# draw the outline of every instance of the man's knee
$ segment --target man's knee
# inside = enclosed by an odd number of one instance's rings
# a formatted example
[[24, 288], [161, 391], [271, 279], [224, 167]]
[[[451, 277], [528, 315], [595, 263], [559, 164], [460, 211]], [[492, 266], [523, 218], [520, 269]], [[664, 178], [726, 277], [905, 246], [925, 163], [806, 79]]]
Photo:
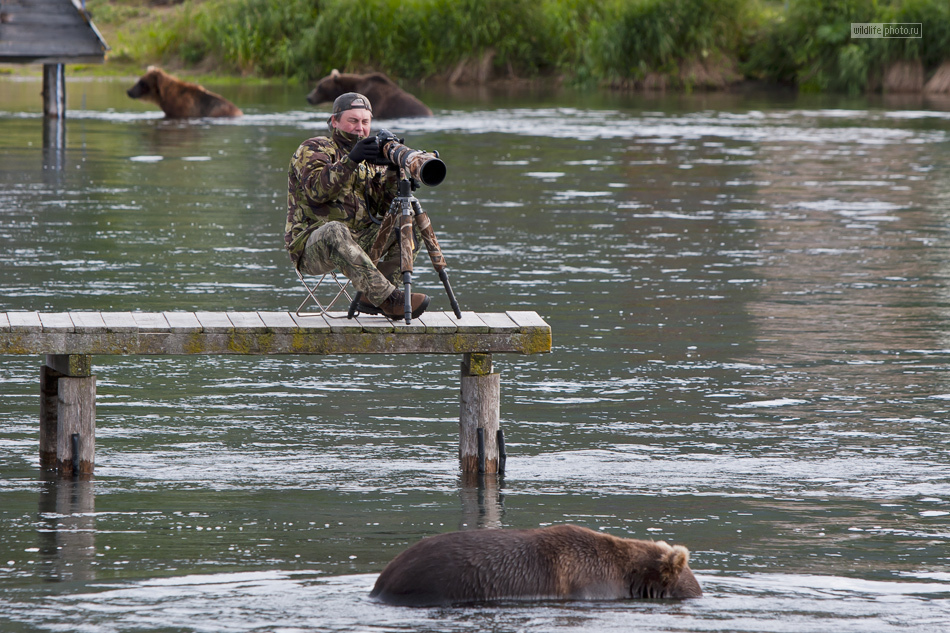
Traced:
[[342, 222], [336, 221], [330, 221], [320, 231], [322, 234], [321, 239], [329, 243], [335, 244], [339, 244], [352, 239], [348, 228]]

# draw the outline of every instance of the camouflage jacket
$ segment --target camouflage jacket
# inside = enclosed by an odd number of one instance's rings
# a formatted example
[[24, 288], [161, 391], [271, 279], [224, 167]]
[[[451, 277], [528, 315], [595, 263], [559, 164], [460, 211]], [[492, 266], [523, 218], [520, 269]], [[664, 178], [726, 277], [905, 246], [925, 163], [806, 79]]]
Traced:
[[387, 212], [397, 191], [398, 173], [381, 166], [350, 161], [348, 154], [357, 140], [355, 136], [334, 130], [332, 138], [322, 137], [311, 138], [303, 142], [292, 157], [289, 170], [287, 219], [285, 227], [285, 245], [295, 266], [303, 252], [310, 233], [329, 221], [340, 221], [346, 224], [357, 243], [368, 252], [378, 231], [378, 220]]

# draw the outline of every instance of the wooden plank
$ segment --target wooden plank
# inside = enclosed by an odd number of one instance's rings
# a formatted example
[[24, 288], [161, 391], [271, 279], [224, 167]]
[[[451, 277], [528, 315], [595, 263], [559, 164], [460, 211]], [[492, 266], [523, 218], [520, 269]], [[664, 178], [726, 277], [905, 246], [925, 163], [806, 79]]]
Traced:
[[268, 331], [279, 333], [291, 333], [299, 331], [300, 328], [288, 312], [257, 312]]
[[490, 330], [489, 326], [474, 312], [468, 312], [462, 311], [462, 319], [455, 319], [459, 332], [472, 333], [488, 333]]
[[40, 320], [44, 331], [49, 332], [72, 332], [76, 329], [68, 313], [39, 313]]
[[210, 333], [229, 333], [234, 327], [230, 320], [225, 313], [199, 311], [194, 314], [201, 324], [203, 331]]
[[107, 329], [107, 331], [116, 333], [133, 332], [138, 332], [138, 327], [133, 317], [131, 312], [102, 312], [101, 315]]
[[70, 313], [76, 332], [85, 333], [100, 333], [106, 331], [106, 325], [100, 312], [73, 312]]
[[[393, 332], [394, 326], [392, 321], [381, 315], [361, 315], [355, 319], [359, 324], [364, 332], [371, 333], [380, 333]], [[404, 318], [401, 322], [405, 324]]]
[[522, 330], [530, 328], [549, 328], [548, 324], [535, 312], [531, 311], [507, 311], [506, 313]]
[[166, 318], [161, 313], [143, 312], [132, 312], [132, 317], [138, 328], [139, 332], [170, 332], [171, 328]]
[[34, 311], [30, 312], [17, 312], [7, 312], [10, 325], [10, 331], [15, 332], [42, 331], [42, 326], [38, 313]]
[[339, 312], [335, 311], [325, 313], [324, 318], [330, 328], [331, 332], [338, 333], [343, 333], [362, 332], [362, 327], [356, 319], [347, 319], [347, 312]]
[[[150, 313], [108, 312], [68, 313], [76, 329], [42, 329], [43, 321], [51, 325], [60, 317], [32, 312], [1, 313], [10, 327], [0, 331], [0, 354], [94, 355], [297, 354], [421, 354], [510, 353], [533, 354], [551, 352], [551, 329], [536, 313], [516, 314], [523, 327], [506, 315], [480, 313], [457, 321], [453, 314], [436, 312], [412, 320], [411, 325], [377, 316], [348, 320], [343, 312], [336, 313], [330, 323], [322, 317], [298, 317], [291, 313], [266, 313], [266, 318], [255, 312], [264, 332], [253, 331], [257, 326], [254, 320], [235, 318], [252, 329], [237, 329], [225, 313], [186, 313]], [[501, 323], [507, 331], [484, 331], [484, 327]], [[202, 325], [197, 331], [195, 321]]]
[[418, 320], [422, 322], [426, 327], [426, 333], [433, 334], [443, 334], [454, 333], [458, 331], [458, 326], [455, 319], [454, 314], [443, 312], [426, 312], [420, 316]]
[[489, 331], [494, 333], [507, 332], [516, 332], [521, 331], [519, 327], [507, 314], [499, 313], [477, 313], [477, 316], [489, 327]]
[[194, 333], [202, 331], [202, 326], [193, 312], [177, 312], [167, 311], [162, 313], [168, 324], [171, 331], [175, 333]]
[[393, 328], [393, 332], [400, 335], [415, 334], [425, 334], [426, 329], [424, 324], [418, 319], [412, 319], [410, 324], [406, 324], [404, 318], [396, 321], [392, 322]]
[[256, 312], [228, 312], [227, 316], [234, 326], [235, 330], [245, 333], [265, 333], [267, 329], [260, 317]]
[[[309, 332], [330, 332], [330, 325], [322, 315], [298, 315], [295, 313], [289, 313], [289, 315], [294, 322], [302, 330]], [[357, 324], [357, 331], [359, 330]]]

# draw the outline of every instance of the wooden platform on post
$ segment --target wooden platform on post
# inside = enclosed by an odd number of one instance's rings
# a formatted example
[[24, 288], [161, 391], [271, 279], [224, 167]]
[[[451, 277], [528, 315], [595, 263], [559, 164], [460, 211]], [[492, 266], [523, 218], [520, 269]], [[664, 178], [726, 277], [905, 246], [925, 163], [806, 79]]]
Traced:
[[0, 355], [45, 355], [45, 364], [41, 367], [40, 442], [40, 464], [65, 475], [93, 473], [95, 437], [95, 377], [92, 373], [92, 355], [220, 355], [454, 354], [462, 356], [459, 459], [463, 473], [495, 473], [504, 471], [503, 437], [500, 430], [500, 375], [493, 372], [492, 355], [501, 353], [534, 354], [552, 351], [551, 327], [535, 312], [519, 311], [492, 313], [463, 312], [461, 320], [447, 312], [427, 312], [407, 325], [378, 316], [361, 316], [351, 320], [342, 311], [321, 316], [301, 316], [288, 312], [131, 312], [0, 312]]

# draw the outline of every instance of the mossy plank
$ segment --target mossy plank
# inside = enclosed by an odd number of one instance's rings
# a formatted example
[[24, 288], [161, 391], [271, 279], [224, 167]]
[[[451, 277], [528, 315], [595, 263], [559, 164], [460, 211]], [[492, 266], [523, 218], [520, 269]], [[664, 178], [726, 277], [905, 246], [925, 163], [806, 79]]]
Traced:
[[426, 354], [505, 353], [535, 354], [551, 351], [551, 328], [535, 313], [487, 314], [464, 313], [461, 320], [448, 313], [427, 314], [407, 325], [402, 321], [392, 322], [381, 317], [362, 316], [357, 319], [313, 317], [299, 317], [290, 313], [198, 313], [176, 312], [148, 313], [58, 313], [17, 312], [0, 314], [0, 324], [7, 323], [7, 329], [0, 329], [0, 354], [172, 355], [215, 354], [261, 355], [284, 354]]

